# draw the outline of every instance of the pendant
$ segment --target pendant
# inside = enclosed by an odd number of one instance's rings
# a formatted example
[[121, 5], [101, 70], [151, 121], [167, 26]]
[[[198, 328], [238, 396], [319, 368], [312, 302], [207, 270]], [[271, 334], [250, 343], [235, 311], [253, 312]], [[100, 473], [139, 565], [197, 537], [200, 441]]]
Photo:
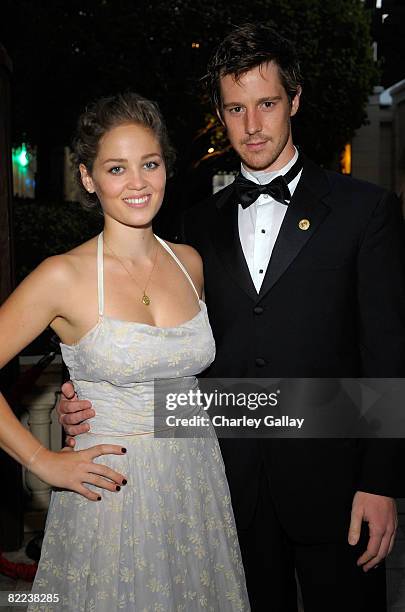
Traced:
[[147, 306], [149, 306], [151, 301], [148, 295], [144, 292], [142, 299], [142, 303]]

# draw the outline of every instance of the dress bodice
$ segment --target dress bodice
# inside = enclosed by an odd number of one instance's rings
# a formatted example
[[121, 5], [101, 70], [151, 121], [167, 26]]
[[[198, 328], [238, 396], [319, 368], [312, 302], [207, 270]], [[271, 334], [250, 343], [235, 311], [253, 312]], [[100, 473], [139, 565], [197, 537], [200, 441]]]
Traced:
[[[171, 381], [178, 392], [197, 387], [196, 376], [213, 361], [215, 354], [215, 345], [209, 322], [205, 304], [199, 299], [200, 310], [192, 319], [174, 327], [158, 327], [142, 323], [119, 320], [106, 316], [104, 311], [103, 244], [103, 237], [100, 233], [97, 253], [99, 322], [74, 345], [61, 344], [62, 354], [79, 398], [91, 400], [97, 415], [89, 421], [92, 433], [115, 433], [119, 435], [153, 430], [154, 406], [154, 381]], [[170, 248], [164, 241], [156, 237], [162, 245], [175, 260], [189, 280], [198, 296], [192, 281], [184, 267]]]

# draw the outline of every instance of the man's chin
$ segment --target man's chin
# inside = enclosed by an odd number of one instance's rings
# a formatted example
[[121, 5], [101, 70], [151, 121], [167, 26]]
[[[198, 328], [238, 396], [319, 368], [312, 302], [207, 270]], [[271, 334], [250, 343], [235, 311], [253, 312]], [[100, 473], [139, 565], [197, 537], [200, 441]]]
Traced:
[[264, 171], [269, 170], [274, 163], [278, 157], [271, 157], [261, 158], [257, 157], [253, 158], [249, 157], [250, 158], [240, 156], [242, 162], [245, 168], [254, 172]]

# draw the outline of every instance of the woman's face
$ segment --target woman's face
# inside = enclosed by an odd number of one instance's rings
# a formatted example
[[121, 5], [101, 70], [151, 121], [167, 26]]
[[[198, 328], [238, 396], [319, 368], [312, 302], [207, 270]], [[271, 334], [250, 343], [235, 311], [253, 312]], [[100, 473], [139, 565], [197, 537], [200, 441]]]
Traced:
[[96, 193], [100, 201], [105, 217], [110, 217], [127, 226], [148, 226], [162, 205], [166, 180], [166, 171], [160, 144], [151, 130], [139, 124], [128, 123], [120, 125], [111, 129], [100, 139], [98, 152], [91, 176], [84, 165], [80, 166], [83, 184], [88, 191]]

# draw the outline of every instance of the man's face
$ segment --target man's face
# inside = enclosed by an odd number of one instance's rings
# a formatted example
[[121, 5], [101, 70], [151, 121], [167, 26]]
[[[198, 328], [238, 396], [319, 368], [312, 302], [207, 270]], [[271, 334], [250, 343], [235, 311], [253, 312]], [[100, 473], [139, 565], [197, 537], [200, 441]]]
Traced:
[[243, 74], [237, 82], [232, 75], [227, 75], [221, 78], [220, 82], [222, 106], [220, 119], [226, 128], [229, 140], [241, 159], [246, 168], [254, 171], [263, 170], [271, 171], [280, 169], [292, 158], [294, 151], [292, 142], [290, 118], [298, 111], [300, 90], [290, 104], [285, 90], [281, 83], [278, 68], [272, 61], [256, 67]]

